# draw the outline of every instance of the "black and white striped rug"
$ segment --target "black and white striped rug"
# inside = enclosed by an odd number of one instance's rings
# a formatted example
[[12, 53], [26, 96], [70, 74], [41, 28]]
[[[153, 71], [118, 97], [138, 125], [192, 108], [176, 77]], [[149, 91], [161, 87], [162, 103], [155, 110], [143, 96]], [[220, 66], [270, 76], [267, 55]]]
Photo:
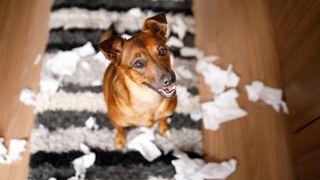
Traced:
[[[112, 28], [115, 34], [133, 34], [140, 30], [145, 19], [160, 11], [166, 11], [170, 31], [171, 43], [170, 48], [174, 58], [174, 68], [177, 74], [178, 94], [178, 106], [170, 121], [170, 137], [163, 137], [156, 133], [154, 143], [161, 150], [162, 155], [150, 163], [138, 152], [126, 149], [119, 151], [114, 148], [115, 129], [108, 120], [101, 84], [101, 80], [107, 65], [97, 54], [81, 57], [74, 72], [62, 79], [58, 91], [51, 96], [49, 102], [37, 110], [36, 125], [31, 134], [31, 156], [29, 172], [29, 179], [36, 180], [46, 180], [52, 177], [58, 179], [67, 179], [75, 175], [75, 171], [71, 162], [84, 154], [78, 145], [82, 143], [89, 147], [91, 152], [96, 153], [96, 159], [94, 165], [88, 168], [85, 175], [86, 179], [117, 180], [164, 180], [173, 178], [175, 171], [171, 161], [176, 159], [173, 155], [174, 150], [184, 151], [192, 158], [202, 158], [202, 134], [200, 130], [200, 121], [195, 120], [197, 114], [195, 110], [199, 108], [199, 100], [195, 70], [196, 57], [183, 57], [180, 52], [181, 47], [194, 47], [194, 23], [191, 10], [191, 0], [146, 0], [142, 1], [132, 0], [97, 0], [93, 1], [77, 0], [70, 1], [66, 0], [56, 0], [53, 5], [50, 23], [50, 35], [45, 60], [50, 59], [62, 51], [67, 51], [84, 45], [90, 41], [97, 52], [97, 46], [103, 31]], [[127, 132], [127, 143], [140, 133], [139, 128], [132, 127]], [[86, 120], [91, 117], [95, 118], [99, 129], [90, 129], [85, 126]], [[42, 75], [47, 73], [44, 64]], [[185, 26], [187, 31], [180, 30], [181, 26]], [[180, 39], [183, 43], [177, 43]]]

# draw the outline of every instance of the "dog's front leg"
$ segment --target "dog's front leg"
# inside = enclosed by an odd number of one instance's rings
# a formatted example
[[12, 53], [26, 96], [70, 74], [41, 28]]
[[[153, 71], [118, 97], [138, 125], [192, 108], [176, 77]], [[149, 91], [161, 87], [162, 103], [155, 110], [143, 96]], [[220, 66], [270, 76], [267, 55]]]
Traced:
[[165, 117], [166, 118], [161, 118], [159, 122], [159, 131], [162, 136], [166, 136], [169, 128], [169, 126], [167, 122], [167, 118]]
[[116, 129], [117, 127], [117, 132], [115, 140], [115, 147], [118, 149], [122, 149], [124, 146], [126, 142], [125, 131], [124, 127], [117, 126]]

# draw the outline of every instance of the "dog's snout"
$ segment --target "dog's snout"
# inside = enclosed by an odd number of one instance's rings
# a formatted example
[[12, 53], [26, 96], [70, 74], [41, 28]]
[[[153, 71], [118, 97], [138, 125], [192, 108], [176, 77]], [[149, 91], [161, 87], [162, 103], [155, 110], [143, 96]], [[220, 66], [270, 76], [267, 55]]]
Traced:
[[164, 86], [168, 86], [175, 82], [176, 78], [175, 79], [175, 74], [173, 72], [169, 72], [167, 73], [163, 75], [162, 74], [161, 80], [161, 84]]

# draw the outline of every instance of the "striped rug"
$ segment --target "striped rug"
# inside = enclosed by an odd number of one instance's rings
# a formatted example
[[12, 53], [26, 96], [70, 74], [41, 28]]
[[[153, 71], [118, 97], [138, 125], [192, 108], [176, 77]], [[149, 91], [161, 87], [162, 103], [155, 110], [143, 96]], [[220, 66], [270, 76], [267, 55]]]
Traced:
[[[142, 1], [122, 0], [97, 0], [93, 1], [75, 0], [71, 1], [65, 0], [56, 0], [52, 8], [50, 24], [50, 35], [46, 50], [45, 61], [55, 56], [60, 51], [68, 51], [91, 42], [97, 53], [97, 46], [103, 31], [111, 28], [116, 35], [125, 33], [131, 35], [137, 32], [141, 29], [143, 21], [157, 12], [166, 11], [170, 30], [170, 37], [183, 42], [183, 46], [174, 43], [169, 47], [173, 55], [174, 63], [174, 69], [176, 69], [179, 101], [177, 109], [170, 119], [170, 136], [163, 137], [156, 133], [154, 142], [161, 151], [162, 155], [150, 163], [138, 152], [124, 148], [121, 152], [115, 149], [114, 144], [115, 130], [108, 119], [106, 108], [102, 92], [101, 81], [107, 64], [95, 54], [81, 57], [73, 74], [64, 77], [57, 92], [50, 97], [50, 102], [38, 109], [36, 117], [36, 126], [31, 133], [31, 156], [29, 172], [29, 179], [36, 180], [46, 180], [50, 178], [67, 179], [75, 175], [75, 171], [71, 162], [84, 154], [81, 150], [79, 144], [83, 143], [89, 147], [96, 155], [95, 163], [85, 172], [86, 179], [117, 180], [160, 180], [173, 179], [175, 171], [170, 161], [176, 159], [173, 155], [174, 150], [184, 151], [192, 158], [202, 158], [202, 134], [200, 130], [200, 121], [196, 120], [195, 116], [199, 107], [199, 100], [195, 70], [196, 58], [191, 56], [187, 57], [180, 54], [181, 47], [194, 47], [194, 23], [191, 10], [191, 0], [146, 0]], [[140, 128], [132, 127], [127, 130], [127, 143], [140, 133]], [[99, 128], [94, 130], [86, 127], [85, 122], [90, 117], [95, 118]], [[186, 26], [186, 33], [173, 26], [182, 26]], [[128, 21], [132, 21], [134, 25], [128, 26]], [[45, 65], [42, 74], [46, 74]], [[191, 76], [184, 71], [191, 71]]]

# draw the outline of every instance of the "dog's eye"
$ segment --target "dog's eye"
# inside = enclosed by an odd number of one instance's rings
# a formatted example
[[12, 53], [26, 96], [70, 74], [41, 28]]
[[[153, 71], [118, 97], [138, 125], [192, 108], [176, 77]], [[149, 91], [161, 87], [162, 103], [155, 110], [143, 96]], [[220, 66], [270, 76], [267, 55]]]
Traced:
[[136, 60], [133, 66], [136, 68], [143, 68], [144, 66], [144, 60], [143, 59], [140, 59]]
[[166, 57], [167, 52], [166, 48], [162, 47], [159, 49], [159, 55], [162, 57]]

